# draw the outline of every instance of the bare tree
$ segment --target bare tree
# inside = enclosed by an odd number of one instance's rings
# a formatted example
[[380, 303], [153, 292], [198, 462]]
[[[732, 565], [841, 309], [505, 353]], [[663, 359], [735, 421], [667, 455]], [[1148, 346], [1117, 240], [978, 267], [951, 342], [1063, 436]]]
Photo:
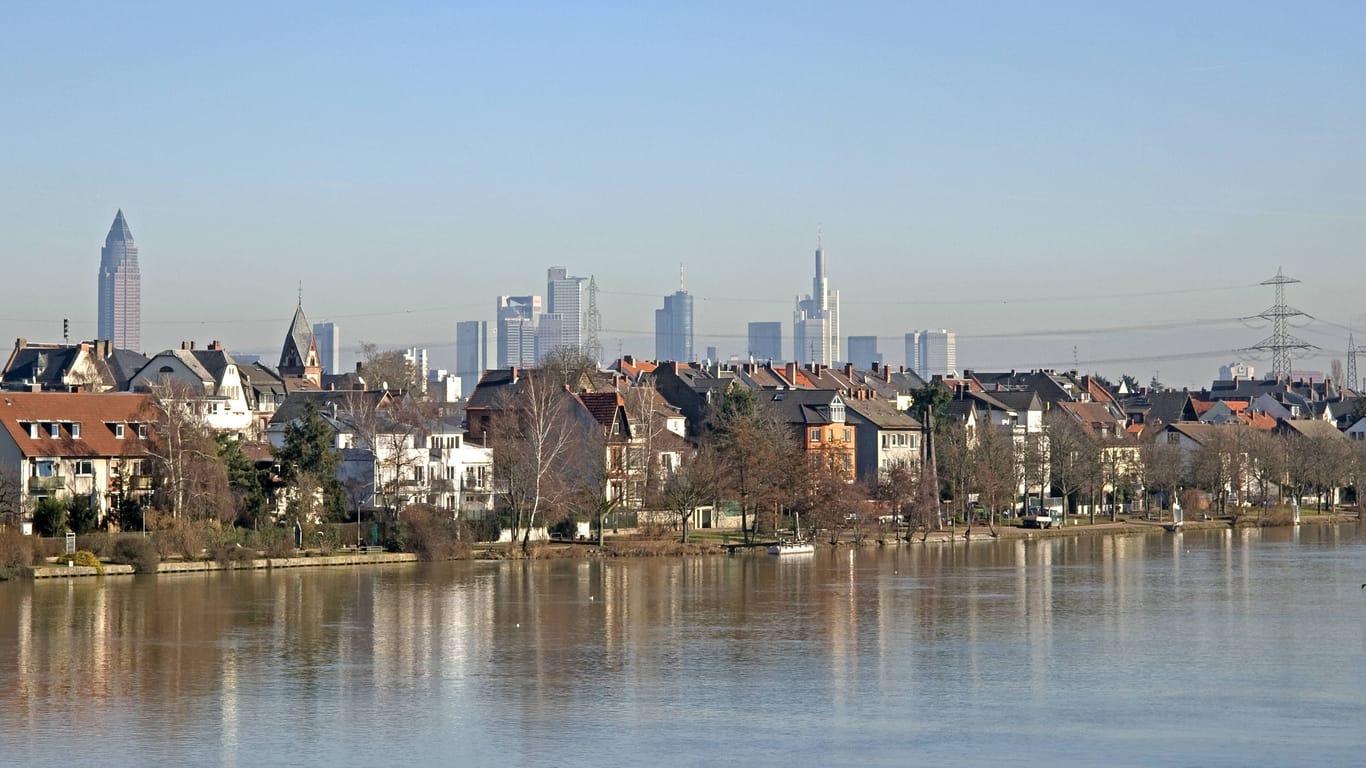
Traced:
[[382, 350], [373, 342], [364, 341], [359, 344], [362, 361], [360, 372], [367, 389], [403, 390], [420, 396], [425, 391], [425, 382], [418, 367], [399, 350]]
[[[1071, 502], [1071, 511], [1075, 512], [1077, 496], [1087, 479], [1099, 474], [1097, 463], [1099, 453], [1091, 437], [1075, 419], [1059, 409], [1052, 409], [1045, 417], [1045, 429], [1048, 440], [1048, 470], [1053, 485], [1065, 499]], [[1094, 504], [1091, 511], [1094, 520]]]
[[972, 521], [968, 511], [968, 498], [973, 480], [976, 474], [975, 458], [971, 435], [963, 422], [946, 423], [938, 430], [936, 447], [939, 479], [947, 488], [952, 498], [952, 513], [955, 517], [960, 514], [967, 518], [965, 537], [970, 538]]
[[1012, 435], [1000, 429], [989, 426], [978, 430], [976, 443], [973, 482], [979, 496], [979, 500], [987, 510], [989, 533], [996, 535], [996, 516], [998, 511], [1010, 504], [1019, 485], [1016, 445]]
[[184, 515], [195, 517], [220, 517], [231, 514], [232, 502], [224, 466], [219, 459], [217, 447], [202, 409], [202, 394], [188, 383], [166, 376], [148, 383], [149, 403], [144, 415], [151, 430], [143, 445], [161, 479], [153, 501], [174, 519]]
[[792, 488], [783, 488], [783, 479], [792, 473], [791, 455], [800, 451], [771, 411], [759, 404], [750, 390], [733, 385], [710, 407], [705, 429], [707, 443], [714, 448], [724, 467], [723, 478], [724, 490], [738, 497], [741, 513], [741, 524], [746, 542], [750, 541], [752, 529], [748, 521], [748, 516], [756, 516], [759, 509], [775, 508], [786, 498], [790, 498]]
[[1163, 507], [1169, 507], [1181, 482], [1183, 458], [1179, 446], [1160, 440], [1143, 445], [1140, 451], [1145, 494], [1148, 499], [1155, 497], [1160, 499], [1158, 511], [1160, 520]]
[[494, 467], [500, 494], [513, 519], [513, 537], [521, 536], [523, 552], [529, 551], [531, 532], [538, 522], [547, 520], [567, 488], [565, 469], [582, 434], [569, 412], [571, 394], [539, 375], [533, 374], [521, 379], [515, 388], [496, 408], [490, 438], [494, 453]]
[[720, 483], [718, 458], [711, 448], [703, 448], [664, 482], [663, 497], [681, 524], [683, 544], [688, 542], [689, 524], [698, 507], [715, 501]]
[[22, 481], [17, 470], [10, 468], [0, 469], [0, 530], [17, 523], [21, 518], [23, 511]]

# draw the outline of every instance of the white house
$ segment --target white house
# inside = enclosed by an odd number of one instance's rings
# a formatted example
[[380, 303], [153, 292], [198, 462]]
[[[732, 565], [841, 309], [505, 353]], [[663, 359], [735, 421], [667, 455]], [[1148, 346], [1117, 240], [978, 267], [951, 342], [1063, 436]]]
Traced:
[[183, 396], [210, 428], [217, 432], [236, 433], [250, 432], [253, 425], [253, 414], [248, 402], [245, 388], [236, 363], [216, 341], [206, 350], [195, 350], [192, 343], [183, 344], [181, 349], [164, 351], [156, 355], [130, 379], [129, 390], [151, 392], [157, 396], [178, 399]]

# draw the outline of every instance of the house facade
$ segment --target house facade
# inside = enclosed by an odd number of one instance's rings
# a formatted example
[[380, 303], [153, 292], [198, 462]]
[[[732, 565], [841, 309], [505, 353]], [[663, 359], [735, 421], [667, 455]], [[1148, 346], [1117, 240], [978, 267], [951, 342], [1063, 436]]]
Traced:
[[125, 393], [12, 393], [0, 394], [0, 473], [16, 482], [21, 507], [29, 512], [38, 500], [48, 497], [62, 499], [84, 496], [97, 509], [101, 521], [126, 498], [139, 498], [150, 494], [153, 488], [148, 461], [147, 442], [156, 413], [149, 396]]

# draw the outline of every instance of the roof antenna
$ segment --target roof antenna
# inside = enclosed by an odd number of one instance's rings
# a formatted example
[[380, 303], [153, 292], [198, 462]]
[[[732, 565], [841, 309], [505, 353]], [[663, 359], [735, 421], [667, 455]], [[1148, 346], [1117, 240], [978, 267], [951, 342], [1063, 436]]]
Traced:
[[302, 282], [300, 279], [298, 286], [298, 305], [301, 309], [302, 303]]
[[684, 293], [684, 266], [682, 261], [680, 261], [679, 276], [679, 291]]

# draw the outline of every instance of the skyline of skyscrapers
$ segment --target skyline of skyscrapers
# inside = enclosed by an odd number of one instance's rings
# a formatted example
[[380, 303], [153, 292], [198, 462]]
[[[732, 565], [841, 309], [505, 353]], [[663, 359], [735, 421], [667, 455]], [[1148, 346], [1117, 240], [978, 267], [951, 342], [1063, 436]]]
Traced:
[[456, 363], [455, 372], [461, 381], [461, 391], [466, 396], [474, 391], [483, 373], [488, 367], [488, 358], [487, 321], [461, 321], [456, 323]]
[[341, 345], [339, 328], [334, 322], [322, 322], [313, 324], [314, 337], [324, 375], [336, 375], [343, 371], [340, 360]]
[[125, 219], [122, 210], [118, 209], [102, 249], [98, 283], [97, 338], [111, 341], [114, 348], [141, 351], [140, 305], [141, 301], [138, 250]]
[[749, 322], [748, 327], [748, 357], [754, 360], [782, 360], [782, 322]]
[[498, 297], [496, 308], [497, 364], [498, 368], [519, 367], [530, 367], [536, 364], [537, 319], [541, 314], [542, 300], [539, 295], [516, 296], [504, 295]]
[[883, 355], [878, 351], [878, 336], [854, 336], [850, 335], [847, 340], [848, 358], [844, 361], [850, 363], [859, 368], [869, 368], [874, 363], [881, 364]]
[[655, 310], [655, 349], [656, 359], [663, 361], [691, 362], [695, 361], [693, 331], [693, 297], [681, 288], [673, 294], [663, 298], [663, 308]]
[[793, 324], [793, 360], [799, 363], [817, 363], [830, 366], [840, 357], [839, 292], [829, 290], [823, 245], [819, 236], [815, 255], [815, 272], [812, 282], [812, 293], [806, 297], [797, 299]]
[[583, 287], [588, 278], [568, 276], [566, 267], [550, 267], [547, 271], [547, 310], [537, 318], [535, 359], [538, 363], [547, 354], [555, 349], [566, 348], [578, 351], [583, 349], [584, 312]]

